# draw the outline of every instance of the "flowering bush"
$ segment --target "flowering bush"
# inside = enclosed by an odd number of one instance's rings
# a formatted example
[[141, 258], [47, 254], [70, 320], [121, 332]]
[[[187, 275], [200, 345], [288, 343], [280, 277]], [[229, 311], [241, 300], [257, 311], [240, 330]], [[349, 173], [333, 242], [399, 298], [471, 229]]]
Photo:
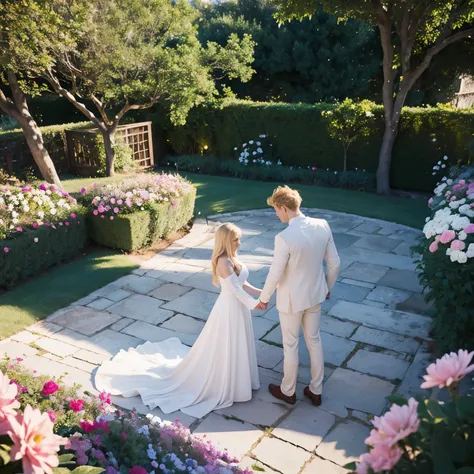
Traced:
[[[417, 250], [421, 256], [418, 267], [421, 281], [427, 290], [427, 299], [433, 302], [435, 320], [434, 331], [441, 350], [450, 350], [456, 347], [469, 347], [474, 336], [474, 282], [472, 277], [474, 270], [474, 168], [455, 168], [451, 169], [450, 173], [439, 182], [429, 203], [431, 215], [427, 220], [423, 230], [425, 238]], [[439, 163], [436, 168], [440, 168]]]
[[91, 205], [93, 215], [103, 219], [114, 220], [117, 215], [122, 214], [127, 214], [142, 210], [149, 210], [152, 204], [168, 203], [172, 205], [176, 205], [177, 199], [186, 195], [192, 190], [192, 185], [179, 175], [165, 174], [142, 174], [132, 178], [126, 179], [120, 183], [107, 185], [100, 187], [95, 185], [89, 190], [83, 188], [81, 191], [84, 200]]
[[[256, 165], [271, 166], [273, 163], [271, 149], [272, 145], [269, 141], [268, 137], [264, 134], [262, 134], [255, 140], [250, 140], [242, 145], [240, 153], [238, 151], [238, 147], [234, 147], [234, 151], [238, 153], [238, 160], [242, 165], [246, 166], [250, 164]], [[276, 164], [280, 165], [282, 164], [279, 159]]]
[[55, 227], [56, 224], [60, 226], [68, 226], [73, 224], [77, 214], [73, 212], [76, 205], [76, 200], [67, 193], [61, 190], [54, 185], [43, 183], [38, 187], [34, 187], [27, 185], [21, 188], [6, 186], [0, 188], [0, 239], [11, 238], [29, 228], [37, 228], [42, 225]]
[[150, 474], [187, 472], [191, 474], [250, 474], [238, 467], [237, 460], [215, 449], [211, 443], [193, 436], [179, 421], [172, 423], [161, 421], [158, 417], [138, 415], [135, 411], [125, 413], [111, 407], [109, 394], [101, 393], [98, 398], [78, 393], [76, 388], [65, 388], [59, 380], [48, 380], [21, 369], [21, 359], [0, 364], [0, 412], [0, 438], [6, 442], [0, 446], [0, 468], [2, 473], [18, 473], [20, 463], [25, 474], [38, 474], [55, 472], [55, 468], [62, 463], [67, 468], [75, 468], [74, 474], [93, 474], [104, 471], [108, 474]]
[[397, 395], [387, 398], [395, 403], [382, 417], [375, 417], [372, 422], [374, 426], [365, 442], [370, 448], [369, 452], [362, 455], [357, 465], [345, 466], [351, 469], [356, 469], [357, 474], [386, 473], [427, 474], [468, 473], [473, 472], [474, 464], [474, 397], [458, 395], [459, 382], [467, 374], [474, 371], [474, 365], [470, 365], [474, 352], [459, 350], [458, 353], [447, 354], [428, 367], [421, 388], [428, 389], [433, 387], [446, 388], [451, 395], [451, 401], [444, 403], [431, 398], [425, 399], [417, 396], [408, 400]]

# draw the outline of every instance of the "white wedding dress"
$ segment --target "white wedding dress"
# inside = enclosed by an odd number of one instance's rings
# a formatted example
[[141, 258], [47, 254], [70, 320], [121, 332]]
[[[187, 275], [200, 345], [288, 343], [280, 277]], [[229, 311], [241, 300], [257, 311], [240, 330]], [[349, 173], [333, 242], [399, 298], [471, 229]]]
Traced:
[[260, 388], [253, 328], [250, 310], [256, 306], [257, 300], [248, 295], [243, 288], [249, 273], [247, 267], [243, 265], [239, 277], [234, 272], [226, 279], [220, 277], [221, 291], [206, 324], [192, 348], [183, 345], [178, 338], [172, 338], [156, 343], [149, 342], [127, 351], [122, 350], [109, 361], [104, 362], [99, 368], [96, 377], [96, 386], [98, 390], [125, 397], [141, 396], [143, 403], [153, 409], [158, 406], [166, 414], [179, 410], [193, 417], [201, 418], [213, 410], [230, 406], [235, 402], [250, 401], [253, 390]]

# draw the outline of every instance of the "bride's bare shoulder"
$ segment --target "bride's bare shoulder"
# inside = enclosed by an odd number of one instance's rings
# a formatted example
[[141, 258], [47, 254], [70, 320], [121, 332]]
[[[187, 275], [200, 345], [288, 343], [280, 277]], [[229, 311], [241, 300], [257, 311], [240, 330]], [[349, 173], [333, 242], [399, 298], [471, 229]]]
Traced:
[[232, 265], [230, 261], [226, 255], [221, 255], [217, 260], [217, 266], [216, 264], [218, 274], [223, 278], [227, 278], [233, 271], [233, 269]]

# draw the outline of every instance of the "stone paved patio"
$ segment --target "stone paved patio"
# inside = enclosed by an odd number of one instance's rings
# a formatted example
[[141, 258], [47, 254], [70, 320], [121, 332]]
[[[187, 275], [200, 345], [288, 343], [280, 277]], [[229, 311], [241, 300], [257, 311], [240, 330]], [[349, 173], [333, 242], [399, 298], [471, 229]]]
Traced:
[[[332, 212], [306, 209], [306, 215], [326, 218], [330, 223], [342, 262], [342, 270], [331, 299], [323, 305], [322, 330], [326, 367], [323, 405], [317, 409], [303, 399], [303, 389], [309, 378], [309, 358], [303, 339], [300, 345], [300, 367], [297, 390], [298, 402], [294, 407], [275, 401], [267, 391], [268, 382], [280, 382], [282, 369], [281, 333], [274, 301], [267, 311], [253, 313], [261, 384], [252, 401], [214, 412], [200, 420], [179, 413], [165, 415], [157, 408], [152, 413], [170, 421], [179, 418], [197, 434], [202, 434], [241, 459], [243, 465], [270, 473], [297, 474], [339, 474], [347, 471], [341, 467], [365, 451], [364, 440], [369, 432], [368, 422], [373, 415], [380, 415], [387, 406], [384, 397], [395, 392], [407, 395], [419, 392], [420, 379], [429, 360], [426, 348], [430, 324], [409, 249], [422, 233], [396, 224]], [[93, 374], [99, 364], [122, 349], [137, 346], [146, 340], [159, 341], [177, 335], [187, 346], [194, 343], [217, 297], [217, 289], [211, 285], [210, 260], [216, 222], [233, 221], [243, 229], [241, 259], [247, 263], [251, 273], [249, 282], [262, 287], [271, 262], [274, 236], [284, 227], [269, 209], [216, 216], [195, 223], [191, 233], [146, 262], [140, 268], [25, 330], [0, 343], [0, 349], [14, 357], [23, 357], [25, 366], [55, 377], [66, 373], [65, 382], [81, 383], [85, 389], [95, 393]], [[113, 398], [114, 403], [124, 408], [135, 408], [144, 413], [150, 412], [138, 399]]]

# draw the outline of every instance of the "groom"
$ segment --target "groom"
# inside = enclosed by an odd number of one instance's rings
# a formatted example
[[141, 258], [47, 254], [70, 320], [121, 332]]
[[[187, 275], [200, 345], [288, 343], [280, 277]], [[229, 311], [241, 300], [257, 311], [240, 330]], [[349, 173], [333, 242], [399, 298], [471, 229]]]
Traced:
[[[300, 210], [302, 199], [297, 191], [285, 186], [276, 188], [267, 203], [275, 209], [276, 214], [282, 223], [289, 223], [288, 227], [275, 237], [274, 258], [256, 309], [266, 309], [269, 301], [277, 287], [277, 302], [283, 339], [284, 361], [284, 373], [281, 385], [269, 384], [269, 391], [273, 396], [290, 404], [295, 404], [296, 400], [295, 394], [298, 368], [298, 344], [301, 325], [311, 361], [311, 382], [303, 391], [316, 407], [321, 404], [322, 383], [324, 375], [324, 366], [323, 351], [320, 336], [320, 304], [330, 297], [330, 292], [336, 281], [340, 267], [340, 260], [335, 246], [330, 228], [326, 220], [305, 217]], [[323, 259], [327, 265], [326, 276], [323, 267]]]

